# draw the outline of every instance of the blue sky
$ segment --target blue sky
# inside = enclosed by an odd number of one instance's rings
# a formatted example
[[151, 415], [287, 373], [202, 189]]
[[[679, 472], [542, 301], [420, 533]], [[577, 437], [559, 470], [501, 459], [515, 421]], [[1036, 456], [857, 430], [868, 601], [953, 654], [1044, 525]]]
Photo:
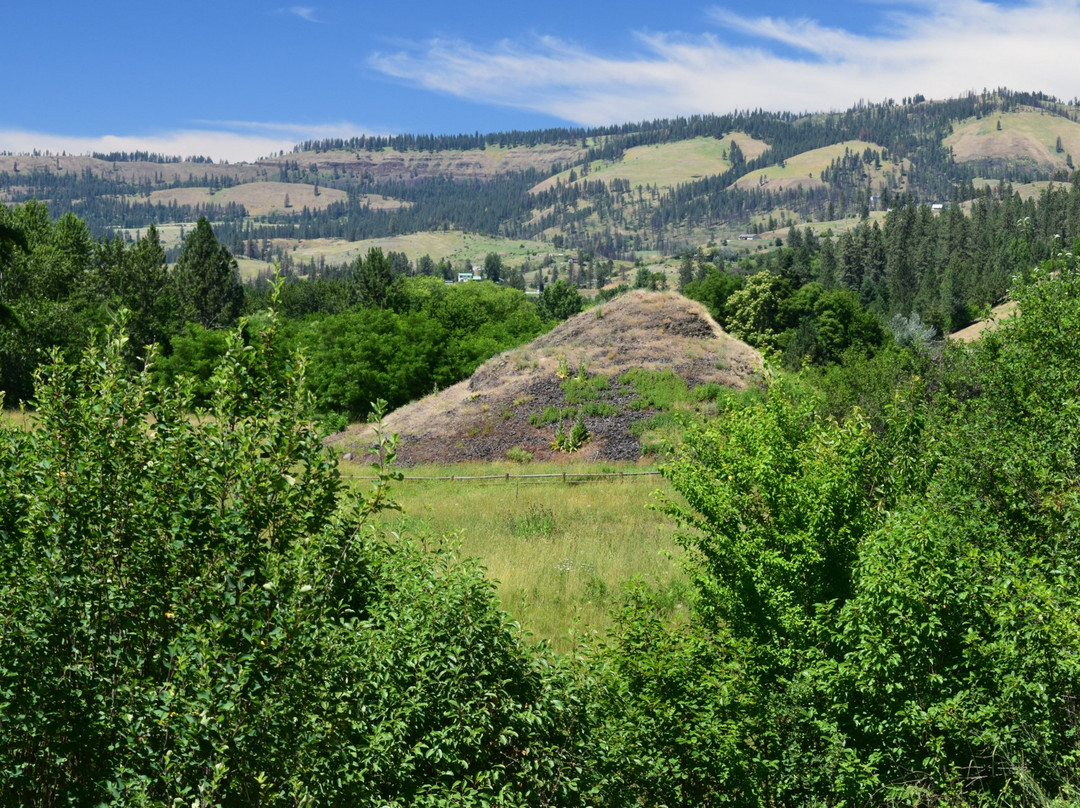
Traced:
[[826, 3], [736, 0], [711, 3], [546, 0], [542, 3], [312, 0], [306, 6], [243, 0], [170, 2], [0, 0], [0, 150], [21, 152], [35, 148], [82, 153], [93, 150], [144, 149], [172, 154], [207, 154], [218, 159], [253, 159], [310, 137], [408, 132], [445, 133], [620, 123], [669, 116], [752, 108], [793, 111], [843, 109], [862, 99], [877, 101], [920, 93], [935, 99], [998, 86], [1047, 92], [1068, 100], [1080, 94], [1077, 46], [1080, 41], [1080, 0], [905, 0], [836, 0]]

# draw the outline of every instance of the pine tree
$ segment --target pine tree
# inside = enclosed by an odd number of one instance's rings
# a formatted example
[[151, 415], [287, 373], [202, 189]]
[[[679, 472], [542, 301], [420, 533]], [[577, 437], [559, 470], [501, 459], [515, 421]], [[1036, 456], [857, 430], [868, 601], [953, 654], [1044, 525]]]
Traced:
[[239, 316], [243, 299], [243, 290], [240, 283], [237, 263], [228, 249], [219, 243], [206, 217], [200, 217], [194, 230], [186, 238], [177, 260], [175, 275], [175, 286], [178, 312], [182, 321], [197, 323], [208, 329], [230, 327]]
[[391, 308], [398, 295], [400, 283], [393, 273], [391, 262], [380, 248], [370, 248], [365, 259], [358, 256], [353, 271], [353, 275], [359, 300], [363, 306], [382, 309]]

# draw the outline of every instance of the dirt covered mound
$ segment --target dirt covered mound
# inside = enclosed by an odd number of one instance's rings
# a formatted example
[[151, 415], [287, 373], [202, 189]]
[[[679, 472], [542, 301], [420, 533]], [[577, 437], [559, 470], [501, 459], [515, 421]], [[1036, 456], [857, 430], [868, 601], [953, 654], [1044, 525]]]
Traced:
[[[558, 422], [551, 419], [554, 411], [582, 413], [591, 440], [572, 456], [587, 460], [636, 460], [643, 453], [639, 439], [631, 433], [632, 423], [655, 416], [656, 409], [644, 405], [631, 385], [618, 382], [629, 370], [673, 371], [692, 389], [709, 382], [740, 391], [760, 379], [761, 357], [753, 348], [723, 332], [703, 306], [674, 293], [634, 291], [576, 315], [530, 343], [492, 358], [478, 369], [470, 379], [392, 412], [384, 420], [384, 429], [399, 434], [399, 461], [405, 465], [505, 459], [510, 450], [529, 452], [537, 460], [568, 456], [551, 448]], [[327, 442], [346, 455], [364, 463], [371, 438], [370, 426], [356, 425], [329, 438]], [[567, 401], [567, 379], [590, 379], [602, 390], [589, 413]]]

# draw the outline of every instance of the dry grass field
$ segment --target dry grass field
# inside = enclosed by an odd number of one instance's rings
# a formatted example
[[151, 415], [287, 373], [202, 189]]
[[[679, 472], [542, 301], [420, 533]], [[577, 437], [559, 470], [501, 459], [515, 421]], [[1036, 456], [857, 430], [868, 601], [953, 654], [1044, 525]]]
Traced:
[[[847, 150], [860, 155], [867, 147], [880, 152], [880, 146], [863, 141], [854, 140], [805, 152], [787, 159], [783, 166], [776, 164], [750, 172], [734, 183], [734, 187], [745, 189], [759, 188], [777, 191], [800, 186], [807, 189], [822, 187], [821, 174], [835, 160], [843, 157]], [[868, 180], [876, 184], [892, 172], [899, 173], [897, 167], [885, 161], [879, 170], [870, 165], [865, 167]]]
[[[635, 147], [627, 150], [619, 162], [596, 161], [592, 164], [588, 175], [582, 179], [602, 179], [606, 181], [616, 178], [627, 180], [632, 187], [652, 185], [668, 188], [706, 176], [719, 174], [731, 167], [727, 156], [731, 142], [737, 142], [747, 159], [757, 157], [768, 148], [766, 144], [742, 133], [733, 133], [720, 140], [704, 137], [672, 143]], [[569, 183], [570, 169], [538, 183], [532, 190], [538, 192], [554, 186], [556, 182]], [[573, 169], [577, 177], [581, 177], [581, 166]]]
[[948, 336], [952, 339], [966, 342], [978, 339], [983, 332], [994, 327], [1003, 320], [1017, 313], [1018, 309], [1015, 301], [1008, 301], [997, 306], [992, 309], [990, 318], [976, 322]]
[[309, 239], [305, 240], [273, 239], [272, 244], [290, 252], [297, 262], [318, 261], [321, 256], [330, 265], [350, 263], [359, 255], [366, 255], [370, 248], [379, 248], [386, 252], [392, 251], [403, 252], [412, 262], [424, 255], [430, 255], [435, 261], [445, 257], [459, 267], [465, 263], [482, 264], [487, 253], [494, 252], [500, 255], [508, 266], [517, 266], [527, 259], [537, 263], [552, 249], [549, 243], [502, 239], [454, 230], [415, 233], [391, 237], [352, 241], [337, 239]]
[[[952, 148], [954, 157], [959, 162], [984, 159], [1028, 159], [1041, 166], [1054, 170], [1066, 168], [1066, 156], [1072, 154], [1074, 161], [1080, 160], [1080, 124], [1065, 118], [1033, 110], [1022, 110], [979, 119], [969, 119], [956, 125], [952, 134], [944, 140], [945, 145]], [[1062, 152], [1055, 151], [1058, 137], [1062, 141]]]
[[2, 408], [0, 411], [0, 428], [10, 426], [22, 429], [32, 422], [33, 417], [32, 413], [16, 409]]
[[[316, 197], [315, 186], [301, 183], [265, 182], [245, 183], [244, 184], [221, 190], [213, 195], [213, 202], [221, 205], [232, 203], [243, 204], [250, 216], [262, 216], [274, 213], [290, 213], [299, 214], [304, 207], [314, 210], [320, 210], [335, 202], [343, 202], [347, 200], [347, 194], [343, 191], [330, 188], [320, 188]], [[288, 198], [289, 208], [284, 204]]]

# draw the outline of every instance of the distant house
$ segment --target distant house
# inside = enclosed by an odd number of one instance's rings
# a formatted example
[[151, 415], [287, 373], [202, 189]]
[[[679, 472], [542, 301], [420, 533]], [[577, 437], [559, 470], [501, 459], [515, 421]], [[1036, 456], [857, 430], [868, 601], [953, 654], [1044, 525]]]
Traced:
[[751, 241], [760, 239], [760, 235], [752, 233], [739, 234], [738, 239], [741, 241]]
[[931, 206], [931, 210], [935, 212], [940, 212], [950, 210], [951, 206], [950, 203], [933, 203]]
[[458, 272], [457, 276], [457, 280], [459, 283], [471, 281], [475, 279], [473, 272]]

